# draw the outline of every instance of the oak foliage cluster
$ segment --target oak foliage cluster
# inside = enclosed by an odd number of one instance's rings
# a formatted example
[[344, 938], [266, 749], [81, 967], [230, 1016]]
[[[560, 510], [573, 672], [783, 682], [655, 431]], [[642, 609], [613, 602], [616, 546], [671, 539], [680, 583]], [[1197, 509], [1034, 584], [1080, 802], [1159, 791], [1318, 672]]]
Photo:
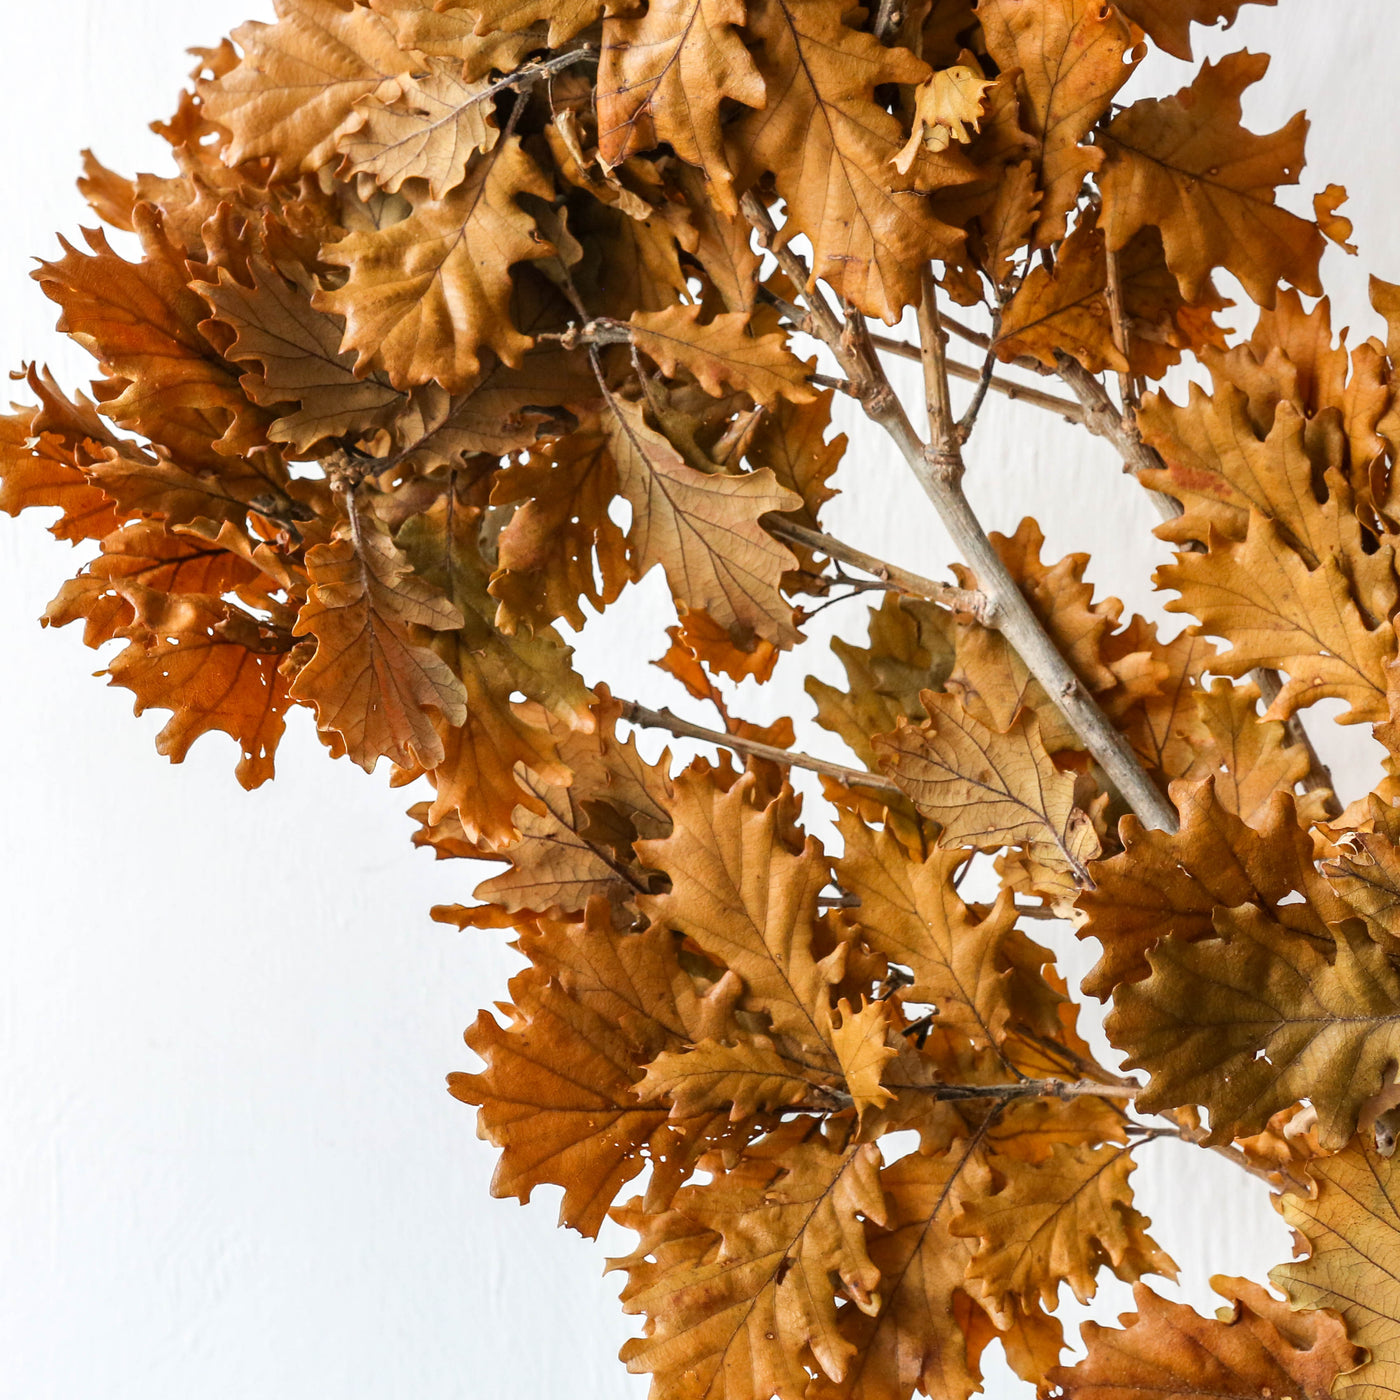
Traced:
[[[1399, 399], [1400, 287], [1372, 284], [1381, 334], [1350, 346], [1333, 332], [1318, 270], [1325, 244], [1350, 238], [1336, 185], [1295, 213], [1306, 121], [1260, 135], [1241, 124], [1241, 96], [1268, 66], [1248, 51], [1203, 64], [1177, 94], [1116, 100], [1150, 45], [1189, 59], [1192, 23], [1232, 22], [1244, 0], [926, 0], [852, 8], [830, 0], [277, 0], [277, 16], [204, 51], [169, 121], [170, 172], [123, 176], [87, 156], [81, 186], [101, 223], [34, 274], [100, 372], [85, 396], [26, 366], [26, 401], [0, 420], [0, 510], [42, 509], [86, 560], [43, 618], [80, 627], [137, 706], [170, 712], [157, 747], [177, 763], [203, 733], [231, 736], [245, 788], [269, 780], [289, 707], [305, 706], [330, 753], [432, 784], [414, 838], [443, 858], [495, 863], [472, 903], [435, 911], [464, 929], [511, 930], [526, 966], [466, 1034], [480, 1067], [450, 1080], [498, 1151], [497, 1195], [562, 1187], [561, 1223], [592, 1237], [609, 1217], [636, 1235], [621, 1297], [639, 1325], [622, 1358], [664, 1400], [966, 1400], [990, 1344], [1042, 1395], [1378, 1397], [1400, 1393], [1400, 1230], [1390, 1158], [1400, 1033]], [[1087, 582], [1087, 556], [1046, 559], [1037, 524], [986, 534], [961, 493], [964, 452], [987, 394], [1003, 392], [1108, 440], [1160, 507], [1176, 560], [1154, 578], [1186, 625], [1169, 640]], [[1142, 1279], [1176, 1272], [1132, 1198], [1134, 1161], [1165, 1136], [1213, 1148], [1267, 1183], [1301, 1243], [1274, 1286], [1220, 1277], [1217, 1316], [1164, 1300]], [[943, 583], [899, 569], [821, 527], [847, 443], [830, 428], [834, 396], [848, 394], [894, 442], [963, 553]], [[712, 716], [708, 728], [583, 681], [566, 640], [657, 569], [677, 607], [660, 663]], [[794, 752], [794, 725], [742, 719], [730, 682], [768, 680], [819, 607], [873, 593], [866, 640], [835, 642], [846, 684], [807, 683], [833, 756]], [[1318, 701], [1373, 731], [1388, 755], [1373, 792], [1343, 808], [1302, 724]], [[1102, 948], [1082, 992], [1104, 1003], [1119, 1070], [1100, 1065], [1076, 1028], [1077, 1004], [1032, 929], [1050, 916]], [[1066, 1366], [1058, 1298], [1090, 1299], [1104, 1270], [1135, 1286], [1137, 1312], [1083, 1330], [1087, 1358]], [[807, 831], [790, 770], [815, 768], [839, 855]], [[636, 726], [706, 741], [712, 759], [644, 758]], [[884, 368], [894, 356], [922, 363], [926, 403], [901, 404]], [[1184, 360], [1198, 369], [1182, 403], [1151, 386]], [[1244, 291], [1247, 338], [1226, 329], [1224, 288]]]

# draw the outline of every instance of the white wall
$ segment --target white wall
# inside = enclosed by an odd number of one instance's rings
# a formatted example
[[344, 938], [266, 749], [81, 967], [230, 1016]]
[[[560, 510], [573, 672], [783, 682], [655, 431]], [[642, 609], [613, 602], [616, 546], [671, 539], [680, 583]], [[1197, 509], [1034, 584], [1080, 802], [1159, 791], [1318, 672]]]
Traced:
[[[206, 738], [181, 768], [165, 764], [150, 747], [162, 716], [130, 717], [130, 696], [89, 679], [100, 662], [73, 631], [43, 633], [33, 622], [74, 561], [31, 520], [0, 519], [0, 620], [7, 661], [0, 693], [0, 847], [6, 908], [0, 927], [0, 1400], [300, 1400], [307, 1396], [591, 1400], [643, 1393], [614, 1358], [630, 1329], [600, 1271], [603, 1249], [556, 1230], [546, 1192], [531, 1210], [488, 1197], [493, 1151], [475, 1139], [473, 1113], [445, 1095], [443, 1073], [470, 1065], [459, 1034], [478, 1008], [500, 994], [513, 963], [495, 934], [457, 934], [427, 920], [429, 905], [470, 896], [470, 870], [411, 850], [406, 794], [324, 757], [303, 714], [294, 715], [275, 783], [249, 796], [233, 783], [231, 745]], [[7, 82], [0, 90], [9, 192], [0, 231], [0, 362], [44, 357], [72, 384], [88, 373], [85, 356], [52, 334], [53, 308], [24, 276], [31, 255], [55, 255], [54, 229], [73, 230], [86, 216], [71, 183], [84, 144], [120, 171], [150, 166], [162, 149], [143, 124], [167, 111], [188, 64], [181, 51], [269, 8], [265, 0], [53, 0], [6, 10]], [[1275, 49], [1276, 65], [1247, 113], [1268, 130], [1304, 104], [1316, 113], [1309, 190], [1336, 178], [1350, 185], [1366, 266], [1329, 252], [1327, 274], [1351, 323], [1365, 323], [1364, 270], [1400, 279], [1392, 174], [1400, 155], [1393, 65], [1400, 45], [1386, 0], [1281, 0], [1207, 46]], [[1029, 410], [993, 404], [975, 441], [969, 490], [989, 526], [1011, 530], [1024, 512], [1040, 516], [1053, 553], [1093, 549], [1093, 579], [1149, 610], [1150, 511], [1103, 451]], [[1183, 1268], [1184, 1295], [1206, 1305], [1211, 1271], [1260, 1274], [1287, 1254], [1286, 1234], [1255, 1187], [1204, 1153], [1157, 1143], [1137, 1176], [1142, 1199]], [[930, 573], [952, 557], [947, 541], [883, 443], [849, 422], [855, 440], [829, 520], [832, 530]], [[664, 677], [646, 664], [659, 647], [618, 660], [590, 642], [585, 669], [638, 698], [674, 702]], [[604, 625], [626, 646], [640, 613], [660, 624], [664, 603], [652, 585]], [[1364, 784], [1365, 734], [1326, 735], [1353, 792]], [[754, 703], [762, 713], [811, 714], [794, 682]], [[851, 604], [824, 615], [853, 636], [861, 624]], [[829, 753], [834, 741], [808, 723], [802, 743]], [[1120, 1311], [1126, 1290], [1103, 1293], [1099, 1315]]]

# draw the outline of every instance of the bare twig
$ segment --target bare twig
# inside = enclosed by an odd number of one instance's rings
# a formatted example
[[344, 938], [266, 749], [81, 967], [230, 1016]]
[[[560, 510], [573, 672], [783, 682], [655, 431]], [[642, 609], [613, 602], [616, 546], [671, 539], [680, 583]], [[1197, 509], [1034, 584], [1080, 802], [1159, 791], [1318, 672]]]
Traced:
[[899, 568], [819, 531], [809, 529], [788, 520], [780, 515], [767, 515], [761, 520], [768, 532], [776, 537], [812, 550], [871, 575], [895, 591], [913, 596], [926, 598], [967, 614], [988, 626], [990, 613], [987, 596], [980, 591], [963, 589], [950, 584], [945, 584]]
[[1130, 330], [1122, 288], [1118, 253], [1110, 248], [1106, 255], [1107, 274], [1106, 283], [1113, 341], [1127, 368], [1119, 374], [1120, 397], [1126, 414], [1136, 410], [1139, 401], [1136, 379], [1132, 372], [1130, 361]]
[[851, 786], [860, 786], [897, 797], [900, 788], [890, 779], [802, 753], [786, 750], [694, 724], [673, 714], [668, 710], [653, 710], [632, 701], [621, 701], [621, 717], [640, 726], [663, 729], [679, 737], [695, 739], [785, 766], [798, 767], [831, 777]]
[[[991, 390], [1006, 397], [1010, 401], [1023, 402], [1074, 422], [1080, 422], [1083, 416], [1083, 408], [1074, 401], [992, 374], [987, 382]], [[918, 361], [921, 357], [919, 347], [892, 337], [872, 334], [869, 341], [877, 350], [902, 358]], [[945, 368], [950, 378], [975, 384], [981, 383], [986, 367], [982, 370], [948, 359]]]
[[902, 1086], [938, 1100], [994, 1099], [1005, 1102], [1016, 1099], [1041, 1097], [1068, 1100], [1080, 1097], [1096, 1097], [1131, 1100], [1142, 1087], [1135, 1084], [1105, 1084], [1090, 1080], [1071, 1082], [1053, 1079], [1027, 1079], [1015, 1083], [986, 1085], [939, 1084]]

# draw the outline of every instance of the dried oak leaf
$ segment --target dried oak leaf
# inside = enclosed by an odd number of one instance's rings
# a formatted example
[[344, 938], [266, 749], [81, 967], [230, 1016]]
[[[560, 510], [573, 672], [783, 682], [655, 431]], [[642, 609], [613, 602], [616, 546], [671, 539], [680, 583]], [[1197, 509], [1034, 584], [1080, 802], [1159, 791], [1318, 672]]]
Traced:
[[1350, 706], [1339, 718], [1340, 723], [1380, 722], [1387, 716], [1385, 668], [1396, 652], [1396, 633], [1386, 619], [1370, 623], [1358, 604], [1351, 582], [1335, 555], [1329, 552], [1313, 570], [1272, 521], [1252, 510], [1245, 541], [1231, 546], [1216, 535], [1207, 554], [1179, 554], [1177, 563], [1160, 568], [1153, 577], [1158, 587], [1175, 589], [1182, 595], [1167, 604], [1167, 610], [1190, 613], [1199, 619], [1201, 632], [1228, 640], [1233, 645], [1212, 660], [1214, 670], [1240, 677], [1261, 666], [1282, 671], [1289, 679], [1267, 712], [1268, 719], [1286, 719], [1301, 708], [1327, 697], [1341, 698]]
[[1027, 355], [1054, 369], [1056, 353], [1068, 353], [1093, 374], [1109, 369], [1157, 378], [1180, 359], [1180, 350], [1223, 342], [1223, 333], [1213, 324], [1213, 313], [1229, 305], [1209, 284], [1199, 304], [1188, 306], [1163, 258], [1161, 239], [1155, 229], [1142, 229], [1118, 256], [1118, 273], [1128, 334], [1128, 356], [1116, 346], [1109, 297], [1108, 267], [1102, 231], [1081, 221], [1057, 251], [1052, 272], [1042, 265], [1034, 266], [1004, 311], [995, 350], [1005, 362]]
[[1368, 800], [1371, 831], [1357, 830], [1346, 833], [1336, 859], [1324, 863], [1321, 868], [1329, 884], [1356, 913], [1366, 918], [1378, 942], [1386, 936], [1397, 941], [1393, 946], [1400, 952], [1400, 826], [1396, 822], [1397, 811], [1373, 794]]
[[621, 492], [633, 508], [628, 543], [638, 576], [660, 563], [674, 597], [689, 608], [704, 608], [717, 623], [740, 636], [756, 634], [785, 648], [799, 638], [791, 620], [792, 610], [777, 591], [781, 576], [796, 562], [790, 552], [759, 525], [761, 515], [800, 508], [800, 498], [780, 486], [770, 471], [760, 470], [739, 476], [703, 473], [687, 465], [670, 441], [646, 423], [641, 405], [608, 396], [608, 438]]
[[1014, 1021], [1028, 1020], [1043, 1033], [1055, 1035], [1059, 997], [1053, 994], [1035, 970], [1050, 957], [1015, 928], [1016, 915], [1010, 895], [1003, 896], [983, 917], [976, 917], [953, 888], [953, 877], [970, 855], [966, 850], [935, 851], [920, 860], [889, 832], [874, 832], [852, 812], [839, 814], [845, 854], [834, 863], [838, 885], [861, 900], [856, 916], [867, 944], [914, 974], [907, 999], [935, 1006], [934, 1024], [958, 1030], [977, 1046], [1002, 1046]]
[[1369, 939], [1359, 919], [1334, 924], [1335, 944], [1293, 933], [1251, 904], [1215, 910], [1216, 939], [1188, 942], [1168, 936], [1147, 953], [1152, 976], [1117, 987], [1106, 1027], [1113, 1044], [1127, 1052], [1127, 1067], [1147, 1069], [1152, 1079], [1136, 1101], [1145, 1112], [1197, 1103], [1209, 1109], [1211, 1143], [1261, 1132], [1273, 1114], [1306, 1097], [1318, 1111], [1317, 1137], [1325, 1149], [1338, 1150], [1353, 1135], [1362, 1103], [1381, 1089], [1390, 1068], [1400, 1060], [1400, 980], [1382, 948]]
[[481, 350], [488, 347], [510, 366], [517, 366], [532, 341], [514, 327], [510, 314], [512, 264], [553, 255], [555, 249], [536, 234], [533, 218], [516, 201], [522, 193], [548, 198], [552, 187], [515, 136], [507, 136], [471, 162], [465, 180], [441, 200], [416, 199], [412, 215], [375, 232], [356, 232], [322, 250], [324, 261], [347, 269], [345, 285], [318, 293], [313, 305], [345, 319], [344, 350], [357, 352], [356, 374], [381, 367], [395, 387], [406, 388], [435, 381], [455, 395], [468, 390], [481, 369]]
[[261, 367], [242, 376], [241, 385], [252, 401], [266, 408], [298, 406], [269, 425], [268, 437], [306, 455], [325, 438], [366, 436], [389, 423], [405, 404], [405, 398], [380, 371], [359, 379], [354, 373], [355, 355], [342, 351], [343, 321], [313, 307], [309, 293], [257, 258], [249, 263], [250, 286], [238, 281], [225, 269], [219, 269], [217, 282], [192, 284], [220, 323], [235, 331], [235, 338], [225, 351], [226, 358]]
[[[814, 1101], [813, 1086], [835, 1090], [842, 1084], [838, 1076], [813, 1070], [781, 1052], [770, 1038], [751, 1034], [732, 1044], [709, 1038], [681, 1051], [663, 1053], [647, 1066], [647, 1077], [637, 1088], [638, 1095], [649, 1101], [669, 1100], [674, 1118], [685, 1119], [729, 1105], [729, 1118], [737, 1122], [754, 1115]], [[815, 1102], [835, 1103], [829, 1096]]]
[[888, 1206], [883, 1228], [869, 1232], [870, 1257], [880, 1272], [882, 1305], [875, 1314], [849, 1306], [839, 1316], [841, 1335], [854, 1352], [844, 1375], [835, 1381], [820, 1374], [808, 1394], [811, 1400], [909, 1400], [915, 1390], [953, 1400], [965, 1400], [980, 1388], [978, 1351], [970, 1336], [986, 1318], [966, 1290], [965, 1275], [974, 1247], [972, 1243], [949, 1232], [962, 1188], [961, 1179], [982, 1138], [957, 1138], [940, 1151], [909, 1153], [881, 1171], [880, 1182]]
[[1074, 1367], [1057, 1369], [1046, 1379], [1070, 1400], [1155, 1400], [1162, 1396], [1249, 1400], [1264, 1396], [1289, 1396], [1299, 1400], [1329, 1400], [1334, 1379], [1355, 1368], [1360, 1356], [1337, 1317], [1324, 1311], [1296, 1313], [1257, 1284], [1216, 1275], [1211, 1286], [1233, 1306], [1227, 1316], [1203, 1317], [1186, 1305], [1167, 1301], [1141, 1282], [1133, 1287], [1137, 1312], [1122, 1315], [1118, 1329], [1087, 1321], [1081, 1329], [1088, 1355]]
[[1350, 1340], [1368, 1353], [1364, 1364], [1337, 1379], [1333, 1393], [1348, 1400], [1385, 1400], [1400, 1391], [1400, 1281], [1395, 1264], [1400, 1243], [1400, 1215], [1397, 1211], [1396, 1159], [1381, 1159], [1372, 1144], [1358, 1138], [1337, 1154], [1312, 1161], [1307, 1170], [1317, 1184], [1316, 1198], [1290, 1192], [1275, 1198], [1278, 1209], [1307, 1245], [1306, 1257], [1272, 1269], [1269, 1280], [1286, 1295], [1294, 1308], [1333, 1309], [1343, 1318]]
[[[519, 32], [543, 23], [548, 22], [548, 48], [558, 48], [602, 17], [629, 13], [635, 9], [635, 0], [471, 0], [471, 8], [477, 14], [476, 31], [477, 35], [490, 35], [497, 31]], [[442, 7], [450, 9], [463, 8], [458, 0], [452, 0]]]
[[621, 1354], [631, 1372], [653, 1372], [658, 1391], [689, 1400], [707, 1396], [776, 1396], [780, 1400], [802, 1400], [811, 1381], [802, 1361], [809, 1354], [824, 1374], [839, 1381], [856, 1350], [837, 1330], [836, 1297], [848, 1298], [863, 1311], [878, 1311], [880, 1274], [867, 1253], [864, 1222], [884, 1220], [878, 1151], [872, 1144], [836, 1146], [812, 1123], [793, 1121], [781, 1125], [730, 1165], [713, 1156], [706, 1160], [715, 1177], [708, 1185], [683, 1187], [670, 1210], [652, 1216], [630, 1207], [614, 1212], [615, 1219], [641, 1236], [633, 1255], [609, 1263], [630, 1275], [622, 1294], [624, 1312], [648, 1315], [646, 1334], [625, 1344]]
[[333, 543], [315, 546], [305, 558], [312, 587], [293, 631], [316, 637], [316, 652], [296, 675], [291, 694], [316, 707], [318, 728], [339, 734], [351, 759], [370, 772], [381, 755], [402, 767], [435, 767], [444, 757], [443, 745], [429, 711], [435, 711], [450, 723], [461, 724], [466, 718], [466, 695], [462, 682], [433, 650], [414, 639], [413, 627], [450, 631], [462, 625], [462, 614], [438, 589], [418, 578], [382, 523], [351, 501], [352, 519], [340, 528]]
[[725, 793], [707, 770], [693, 768], [676, 778], [671, 813], [676, 827], [667, 839], [639, 842], [635, 850], [646, 865], [671, 877], [669, 893], [642, 897], [639, 905], [654, 925], [674, 928], [744, 980], [746, 1005], [769, 1016], [774, 1031], [816, 1051], [831, 1045], [831, 988], [842, 976], [849, 945], [842, 943], [821, 958], [814, 947], [817, 898], [830, 873], [819, 843], [809, 836], [797, 854], [784, 841], [790, 798], [788, 791], [759, 809], [756, 775], [746, 774]]
[[968, 1284], [998, 1324], [1009, 1323], [1012, 1302], [1054, 1308], [1061, 1283], [1068, 1282], [1082, 1304], [1096, 1292], [1096, 1273], [1106, 1262], [1118, 1277], [1133, 1283], [1145, 1273], [1177, 1274], [1175, 1264], [1145, 1232], [1150, 1221], [1133, 1207], [1128, 1178], [1135, 1166], [1129, 1149], [1113, 1144], [1087, 1145], [1056, 1142], [1046, 1160], [1032, 1166], [1020, 1163], [1001, 1174], [995, 1155], [986, 1165], [1002, 1182], [998, 1189], [966, 1195], [951, 1225], [952, 1233], [980, 1240], [967, 1274]]
[[1145, 829], [1133, 816], [1125, 818], [1120, 827], [1124, 853], [1093, 865], [1096, 888], [1082, 893], [1078, 904], [1087, 915], [1078, 936], [1098, 938], [1104, 953], [1084, 981], [1084, 991], [1106, 1002], [1120, 984], [1145, 978], [1150, 970], [1145, 954], [1161, 939], [1171, 938], [1176, 945], [1215, 937], [1213, 910], [1251, 904], [1265, 910], [1281, 925], [1312, 940], [1329, 939], [1328, 924], [1355, 912], [1329, 888], [1315, 866], [1312, 840], [1298, 820], [1291, 794], [1278, 792], [1250, 826], [1228, 810], [1216, 795], [1214, 778], [1173, 783], [1170, 793], [1182, 819], [1178, 834]]
[[113, 530], [101, 541], [101, 553], [75, 578], [66, 582], [44, 612], [43, 625], [62, 626], [83, 618], [85, 645], [95, 648], [115, 638], [136, 619], [136, 611], [126, 592], [134, 586], [151, 594], [203, 594], [218, 598], [260, 581], [273, 590], [277, 584], [263, 577], [257, 565], [198, 536], [169, 532], [160, 521], [138, 520]]
[[800, 361], [788, 348], [785, 332], [749, 333], [749, 316], [741, 312], [723, 313], [700, 325], [701, 307], [676, 304], [659, 311], [633, 313], [629, 325], [632, 343], [659, 366], [664, 374], [674, 377], [682, 365], [710, 395], [722, 396], [725, 385], [748, 393], [756, 403], [771, 407], [783, 398], [799, 404], [812, 402], [818, 391], [807, 382], [815, 363]]
[[681, 159], [704, 170], [710, 197], [731, 218], [738, 211], [721, 128], [721, 103], [727, 99], [755, 108], [765, 105], [765, 86], [740, 34], [747, 13], [743, 0], [652, 0], [642, 17], [608, 19], [604, 23], [596, 91], [599, 158], [610, 167], [667, 142]]
[[516, 509], [498, 538], [498, 568], [489, 588], [500, 603], [496, 623], [510, 631], [546, 625], [563, 616], [574, 629], [584, 626], [583, 601], [599, 612], [615, 600], [636, 575], [624, 532], [607, 513], [618, 490], [617, 470], [604, 435], [582, 430], [544, 444], [525, 460], [507, 465], [494, 479], [491, 499], [493, 506], [516, 504]]
[[368, 175], [384, 190], [397, 193], [409, 179], [426, 180], [431, 198], [439, 200], [464, 180], [473, 155], [491, 150], [501, 133], [491, 118], [490, 100], [496, 90], [487, 79], [464, 79], [461, 62], [431, 57], [426, 71], [399, 76], [391, 84], [360, 100], [355, 116], [342, 130], [336, 145], [344, 158], [339, 173], [342, 177]]
[[334, 0], [274, 0], [278, 23], [248, 22], [232, 33], [244, 56], [235, 68], [221, 76], [196, 84], [205, 116], [233, 134], [223, 159], [233, 166], [261, 156], [272, 157], [274, 177], [287, 178], [332, 164], [337, 154], [336, 143], [360, 99], [374, 94], [383, 84], [413, 71], [414, 57], [400, 48], [391, 29], [380, 16], [361, 5], [347, 7]]
[[83, 254], [64, 241], [64, 259], [42, 264], [33, 274], [49, 297], [63, 307], [59, 326], [94, 355], [109, 379], [96, 386], [104, 415], [161, 445], [188, 467], [223, 470], [228, 458], [263, 443], [270, 416], [249, 401], [239, 384], [239, 368], [224, 359], [198, 329], [208, 309], [192, 289], [184, 255], [170, 242], [157, 209], [141, 203], [133, 214], [145, 257], [132, 264], [115, 255], [101, 231], [85, 232], [92, 255]]
[[1306, 121], [1300, 112], [1279, 132], [1261, 137], [1241, 127], [1240, 94], [1265, 74], [1268, 57], [1241, 52], [1204, 65], [1192, 84], [1167, 100], [1141, 99], [1115, 118], [1100, 138], [1106, 157], [1099, 177], [1109, 250], [1120, 251], [1139, 230], [1153, 224], [1161, 230], [1167, 260], [1188, 302], [1200, 300], [1215, 266], [1232, 272], [1260, 306], [1273, 306], [1279, 284], [1287, 280], [1309, 296], [1322, 294], [1316, 270], [1325, 242], [1317, 227], [1275, 204], [1275, 187], [1296, 181], [1302, 166]]
[[676, 961], [674, 941], [666, 930], [629, 935], [613, 929], [599, 900], [584, 923], [548, 924], [546, 939], [524, 941], [536, 965], [512, 978], [506, 1026], [484, 1010], [466, 1034], [467, 1043], [486, 1063], [481, 1073], [449, 1075], [449, 1088], [456, 1098], [480, 1107], [479, 1132], [503, 1151], [492, 1182], [492, 1194], [528, 1201], [534, 1187], [548, 1183], [564, 1187], [560, 1221], [592, 1238], [601, 1226], [618, 1191], [652, 1162], [656, 1179], [652, 1187], [664, 1201], [685, 1177], [699, 1152], [726, 1132], [724, 1114], [674, 1124], [664, 1103], [640, 1101], [634, 1092], [643, 1064], [665, 1046], [703, 1035], [711, 1016]]
[[948, 256], [962, 243], [963, 233], [942, 223], [932, 212], [926, 192], [972, 179], [975, 169], [959, 149], [936, 154], [920, 148], [906, 174], [900, 175], [890, 163], [907, 140], [901, 123], [873, 99], [875, 87], [889, 83], [918, 84], [928, 76], [929, 68], [906, 49], [890, 48], [842, 23], [842, 0], [750, 0], [747, 33], [763, 42], [757, 60], [768, 96], [762, 111], [745, 113], [728, 131], [731, 146], [757, 175], [769, 169], [788, 208], [782, 238], [805, 234], [813, 244], [812, 272], [863, 313], [895, 323], [903, 308], [919, 301], [918, 268], [930, 259]]
[[472, 82], [494, 70], [512, 73], [531, 51], [547, 47], [547, 29], [541, 22], [515, 32], [499, 30], [485, 36], [476, 34], [477, 15], [462, 8], [439, 9], [435, 0], [369, 0], [369, 8], [381, 15], [393, 30], [401, 49], [416, 50], [429, 57], [450, 58], [458, 63], [465, 81]]
[[988, 51], [1001, 71], [1018, 70], [1017, 86], [1023, 123], [1033, 138], [1043, 194], [1032, 242], [1045, 247], [1063, 238], [1067, 213], [1073, 209], [1086, 176], [1098, 170], [1105, 158], [1099, 149], [1079, 144], [1110, 107], [1113, 96], [1132, 73], [1133, 33], [1116, 9], [1097, 0], [982, 0], [977, 9]]
[[103, 538], [119, 527], [126, 515], [79, 467], [78, 453], [87, 437], [74, 439], [65, 434], [38, 432], [40, 409], [16, 408], [12, 413], [0, 416], [0, 509], [14, 517], [24, 509], [54, 507], [61, 513], [49, 528], [57, 538], [72, 541]]
[[885, 769], [922, 814], [941, 824], [940, 845], [963, 845], [993, 851], [1009, 845], [1024, 845], [1046, 866], [1067, 871], [1089, 884], [1085, 862], [1097, 856], [1100, 847], [1091, 819], [1074, 804], [1074, 776], [1057, 770], [1044, 749], [1034, 716], [1023, 711], [1005, 733], [994, 732], [967, 713], [957, 697], [926, 691], [920, 696], [929, 719], [918, 726], [902, 720], [892, 733], [876, 736], [871, 742]]
[[894, 159], [895, 166], [902, 174], [908, 171], [918, 150], [925, 147], [936, 155], [954, 141], [967, 145], [977, 130], [986, 104], [985, 93], [994, 84], [974, 68], [962, 63], [936, 71], [916, 89], [912, 132], [908, 143]]
[[812, 676], [804, 684], [817, 707], [817, 723], [843, 739], [870, 771], [878, 771], [879, 756], [872, 744], [873, 737], [894, 729], [901, 718], [914, 719], [923, 716], [920, 694], [925, 689], [941, 689], [952, 672], [955, 660], [951, 614], [930, 603], [887, 593], [878, 608], [869, 610], [869, 641], [864, 648], [838, 637], [833, 638], [831, 646], [847, 672], [848, 688], [844, 692]]
[[174, 762], [182, 762], [192, 743], [203, 734], [217, 730], [231, 735], [243, 752], [235, 773], [241, 785], [250, 790], [273, 777], [273, 756], [281, 736], [290, 698], [277, 664], [286, 645], [271, 639], [256, 619], [217, 596], [190, 594], [173, 600], [152, 590], [138, 595], [137, 586], [127, 585], [126, 600], [137, 604], [138, 619], [119, 631], [130, 643], [106, 668], [111, 684], [126, 687], [135, 693], [137, 715], [148, 708], [169, 709], [173, 714], [156, 739], [157, 751]]
[[840, 1065], [846, 1089], [861, 1121], [867, 1109], [877, 1109], [894, 1100], [895, 1094], [881, 1083], [886, 1065], [901, 1054], [899, 1047], [888, 1043], [891, 1026], [889, 1003], [884, 1001], [865, 1001], [858, 1010], [853, 1009], [849, 1001], [842, 999], [838, 1004], [839, 1019], [833, 1026], [831, 1044]]
[[488, 571], [480, 553], [481, 515], [477, 509], [444, 500], [406, 522], [394, 541], [411, 563], [417, 580], [438, 590], [461, 614], [461, 625], [434, 638], [431, 644], [465, 688], [466, 714], [459, 721], [444, 714], [438, 723], [444, 753], [429, 775], [437, 791], [429, 818], [436, 823], [449, 808], [457, 810], [467, 830], [494, 843], [512, 838], [511, 813], [517, 801], [533, 805], [514, 775], [531, 772], [543, 783], [567, 784], [570, 768], [558, 758], [556, 739], [576, 728], [591, 729], [594, 723], [589, 707], [594, 698], [571, 665], [572, 652], [550, 627], [507, 637], [494, 626], [495, 602], [487, 593]]

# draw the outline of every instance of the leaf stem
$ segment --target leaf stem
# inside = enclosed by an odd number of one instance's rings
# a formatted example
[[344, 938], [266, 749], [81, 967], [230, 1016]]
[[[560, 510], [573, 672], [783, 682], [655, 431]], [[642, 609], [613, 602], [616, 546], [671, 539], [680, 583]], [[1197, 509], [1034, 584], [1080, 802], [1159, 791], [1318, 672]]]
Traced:
[[632, 701], [621, 700], [621, 718], [637, 725], [665, 730], [678, 737], [695, 739], [785, 766], [801, 768], [834, 778], [850, 786], [858, 786], [895, 796], [900, 795], [900, 790], [892, 780], [803, 753], [789, 751], [721, 731], [709, 729], [678, 717], [668, 710], [653, 710]]

